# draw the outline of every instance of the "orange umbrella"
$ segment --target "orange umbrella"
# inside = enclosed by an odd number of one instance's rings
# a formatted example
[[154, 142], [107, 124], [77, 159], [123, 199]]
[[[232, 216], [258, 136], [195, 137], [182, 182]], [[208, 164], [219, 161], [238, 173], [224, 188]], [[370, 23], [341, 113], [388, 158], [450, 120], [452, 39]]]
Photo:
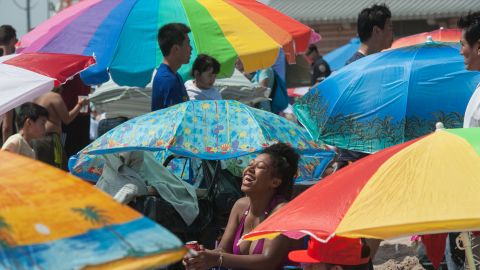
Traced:
[[399, 39], [394, 42], [391, 47], [392, 49], [397, 48], [409, 46], [417, 44], [421, 44], [425, 42], [430, 36], [433, 41], [442, 42], [459, 42], [461, 35], [461, 29], [444, 29], [442, 26], [440, 29], [429, 32], [426, 32], [418, 34], [407, 36]]
[[172, 263], [181, 259], [186, 252], [182, 242], [170, 232], [127, 206], [119, 204], [106, 194], [87, 183], [62, 171], [38, 161], [4, 151], [0, 152], [0, 269], [149, 269]]

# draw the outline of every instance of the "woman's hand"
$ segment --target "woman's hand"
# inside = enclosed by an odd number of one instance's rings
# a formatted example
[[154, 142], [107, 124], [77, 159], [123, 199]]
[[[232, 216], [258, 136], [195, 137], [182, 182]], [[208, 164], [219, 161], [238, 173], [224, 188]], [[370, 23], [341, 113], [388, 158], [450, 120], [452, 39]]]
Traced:
[[77, 104], [81, 107], [88, 104], [89, 103], [89, 99], [84, 97], [78, 97], [78, 101]]
[[185, 266], [187, 270], [204, 270], [212, 268], [218, 265], [219, 259], [220, 254], [214, 251], [209, 250], [205, 250], [203, 251], [198, 251], [198, 255], [194, 257], [184, 257], [183, 261]]

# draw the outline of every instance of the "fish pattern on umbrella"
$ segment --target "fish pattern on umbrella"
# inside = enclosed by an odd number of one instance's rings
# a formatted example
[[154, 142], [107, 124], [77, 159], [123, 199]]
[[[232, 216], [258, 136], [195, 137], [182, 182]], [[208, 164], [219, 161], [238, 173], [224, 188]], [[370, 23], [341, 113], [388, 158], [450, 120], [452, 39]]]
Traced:
[[[299, 184], [306, 181], [316, 181], [320, 179], [322, 173], [328, 164], [333, 158], [335, 153], [331, 151], [320, 150], [314, 155], [301, 155], [297, 175], [294, 183]], [[101, 155], [94, 155], [83, 154], [75, 156], [72, 160], [71, 173], [86, 180], [93, 182], [97, 182], [103, 171], [104, 160]], [[202, 178], [201, 171], [199, 168], [200, 162], [191, 162], [190, 158], [175, 158], [168, 163], [167, 168], [174, 174], [181, 179], [195, 186], [199, 185]], [[225, 160], [227, 169], [235, 175], [240, 176], [242, 172], [250, 160], [254, 158], [256, 154], [252, 154], [244, 156]], [[155, 152], [155, 157], [163, 163], [168, 155], [168, 151]]]
[[[159, 152], [156, 157], [160, 160], [165, 159], [159, 151], [167, 150], [172, 153], [187, 157], [196, 157], [201, 159], [224, 160], [259, 152], [266, 147], [277, 142], [285, 142], [297, 150], [300, 154], [313, 155], [325, 152], [322, 144], [314, 142], [305, 129], [281, 117], [265, 111], [255, 109], [241, 103], [229, 100], [219, 100], [217, 101], [191, 101], [135, 118], [109, 131], [70, 159], [69, 164], [70, 171], [74, 174], [85, 179], [95, 182], [102, 173], [103, 161], [100, 155], [111, 153], [138, 150]], [[305, 175], [312, 175], [306, 171], [313, 172], [318, 165], [331, 157], [322, 157], [322, 161], [313, 161], [305, 163]], [[172, 164], [170, 167], [181, 169]]]
[[285, 142], [289, 144], [300, 152], [317, 152], [320, 145], [311, 140], [307, 131], [283, 118], [268, 112], [252, 108], [239, 102], [227, 100], [219, 100], [217, 101], [189, 101], [168, 108], [135, 118], [111, 130], [82, 150], [82, 154], [100, 154], [138, 149], [154, 151], [169, 150], [177, 154], [207, 159], [225, 159], [244, 155], [258, 151], [277, 142]]

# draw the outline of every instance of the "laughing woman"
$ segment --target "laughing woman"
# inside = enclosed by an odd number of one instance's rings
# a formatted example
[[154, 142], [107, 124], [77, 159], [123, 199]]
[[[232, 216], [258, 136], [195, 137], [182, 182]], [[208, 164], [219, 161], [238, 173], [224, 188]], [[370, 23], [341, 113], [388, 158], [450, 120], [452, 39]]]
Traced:
[[299, 156], [294, 149], [283, 143], [278, 143], [267, 148], [253, 160], [244, 170], [241, 189], [247, 196], [238, 200], [232, 208], [226, 229], [218, 248], [214, 250], [207, 250], [198, 252], [198, 256], [191, 258], [185, 258], [184, 262], [188, 270], [194, 269], [198, 270], [209, 269], [213, 267], [223, 267], [233, 269], [281, 269], [287, 262], [288, 252], [298, 246], [296, 241], [291, 240], [283, 236], [279, 236], [272, 240], [244, 241], [240, 244], [237, 244], [243, 235], [250, 232], [261, 222], [284, 205], [290, 199], [293, 187], [294, 178], [297, 172]]

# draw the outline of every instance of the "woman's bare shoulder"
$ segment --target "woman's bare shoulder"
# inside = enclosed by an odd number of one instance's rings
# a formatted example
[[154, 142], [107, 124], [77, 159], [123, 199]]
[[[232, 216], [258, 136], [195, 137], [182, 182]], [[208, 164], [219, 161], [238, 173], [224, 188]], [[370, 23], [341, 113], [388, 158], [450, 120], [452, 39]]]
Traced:
[[242, 197], [235, 202], [234, 206], [233, 206], [231, 211], [237, 213], [235, 214], [240, 215], [240, 213], [243, 213], [247, 208], [248, 210], [249, 202], [249, 201], [247, 197]]
[[248, 208], [249, 204], [249, 200], [247, 196], [243, 197], [237, 200], [234, 206], [234, 208], [239, 208], [244, 209]]
[[287, 202], [281, 202], [283, 203], [279, 203], [271, 212], [271, 213], [275, 213], [276, 212], [281, 208], [287, 204]]
[[231, 210], [230, 218], [235, 217], [235, 220], [237, 220], [237, 223], [241, 221], [240, 220], [243, 215], [248, 208], [249, 206], [249, 201], [247, 197], [243, 197], [239, 199], [235, 202], [235, 203]]

